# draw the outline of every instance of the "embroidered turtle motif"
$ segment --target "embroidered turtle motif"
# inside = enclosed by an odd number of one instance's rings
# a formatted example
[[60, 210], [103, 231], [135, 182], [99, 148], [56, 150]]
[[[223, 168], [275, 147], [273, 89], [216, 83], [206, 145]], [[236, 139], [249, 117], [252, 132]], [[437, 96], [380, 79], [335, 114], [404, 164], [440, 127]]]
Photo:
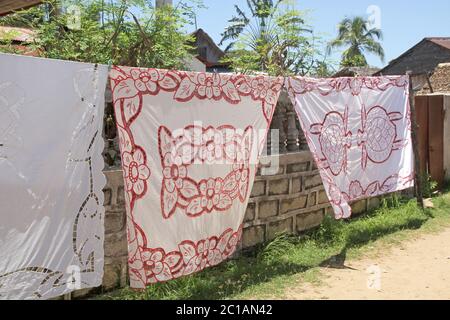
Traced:
[[367, 113], [363, 105], [361, 116], [362, 118], [362, 128], [358, 133], [358, 146], [362, 147], [362, 152], [361, 165], [364, 170], [367, 166], [368, 159], [369, 160], [374, 163], [380, 164], [386, 162], [394, 151], [399, 150], [404, 146], [404, 140], [397, 140], [397, 127], [395, 122], [403, 119], [403, 115], [401, 113], [397, 112], [388, 113], [385, 109], [379, 106], [372, 107]]
[[352, 133], [347, 130], [348, 118], [348, 108], [346, 108], [344, 115], [337, 112], [331, 112], [326, 115], [323, 123], [313, 124], [310, 129], [311, 134], [315, 135], [319, 135], [319, 140], [323, 157], [319, 162], [320, 168], [329, 169], [334, 176], [338, 176], [344, 169], [345, 172], [347, 165], [347, 152], [351, 145], [351, 139]]

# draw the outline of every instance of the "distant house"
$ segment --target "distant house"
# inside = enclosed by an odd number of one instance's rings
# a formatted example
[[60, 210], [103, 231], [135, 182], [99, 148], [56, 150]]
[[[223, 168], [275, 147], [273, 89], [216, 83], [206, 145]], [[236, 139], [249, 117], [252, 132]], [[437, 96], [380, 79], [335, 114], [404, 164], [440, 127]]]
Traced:
[[197, 50], [197, 59], [203, 62], [206, 66], [206, 70], [212, 72], [229, 72], [230, 70], [229, 65], [225, 63], [221, 62], [221, 60], [225, 55], [224, 51], [220, 49], [211, 37], [202, 29], [199, 29], [192, 34], [195, 41], [193, 45]]
[[42, 0], [0, 0], [0, 16], [3, 15], [13, 12], [13, 11], [21, 9], [26, 8], [39, 4], [43, 2]]
[[431, 38], [426, 38], [397, 58], [393, 60], [384, 68], [378, 72], [378, 74], [387, 75], [399, 75], [404, 74], [408, 71], [411, 71], [413, 75], [417, 75], [428, 74], [434, 71], [439, 64], [444, 63], [450, 63], [450, 37], [429, 37]]
[[444, 64], [439, 64], [430, 78], [424, 85], [422, 89], [418, 94], [429, 94], [433, 93], [446, 94], [450, 94], [450, 63], [442, 63]]
[[371, 76], [379, 71], [381, 69], [374, 67], [369, 67], [346, 67], [340, 70], [332, 76], [333, 78], [344, 77], [368, 76]]
[[[419, 91], [429, 85], [431, 75], [434, 74], [440, 64], [446, 63], [450, 63], [450, 37], [428, 37], [419, 42], [419, 43], [397, 58], [393, 60], [384, 68], [374, 75], [400, 75], [404, 74], [408, 71], [412, 71], [412, 81], [414, 91]], [[450, 83], [450, 79], [446, 79], [447, 83]]]

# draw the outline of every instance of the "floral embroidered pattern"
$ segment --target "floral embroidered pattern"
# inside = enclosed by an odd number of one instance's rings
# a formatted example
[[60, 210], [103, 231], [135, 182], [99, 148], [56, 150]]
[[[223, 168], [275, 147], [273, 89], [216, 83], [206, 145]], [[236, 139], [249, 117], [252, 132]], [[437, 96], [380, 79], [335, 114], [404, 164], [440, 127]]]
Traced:
[[319, 136], [319, 142], [321, 146], [321, 150], [323, 155], [323, 159], [320, 159], [320, 168], [329, 169], [333, 175], [338, 176], [342, 170], [346, 171], [347, 165], [347, 150], [351, 147], [352, 143], [351, 139], [352, 133], [348, 131], [347, 127], [348, 123], [348, 107], [343, 115], [337, 112], [331, 112], [326, 115], [323, 123], [312, 125], [310, 131], [311, 134]]
[[366, 112], [364, 105], [361, 112], [362, 116], [362, 120], [361, 122], [362, 128], [358, 133], [358, 146], [362, 146], [362, 152], [361, 165], [364, 170], [367, 166], [368, 158], [374, 163], [380, 164], [386, 162], [390, 157], [393, 151], [402, 149], [406, 143], [402, 140], [397, 140], [397, 127], [395, 122], [403, 119], [402, 113], [396, 112], [388, 113], [386, 109], [380, 106], [375, 106]]
[[283, 77], [273, 78], [263, 76], [255, 77], [240, 75], [215, 74], [138, 68], [131, 69], [114, 67], [110, 75], [115, 83], [114, 88], [114, 100], [127, 99], [125, 106], [124, 118], [128, 121], [140, 112], [140, 108], [142, 108], [142, 95], [156, 95], [162, 90], [168, 92], [174, 92], [174, 100], [181, 102], [186, 102], [196, 98], [202, 100], [206, 99], [218, 101], [222, 99], [226, 100], [229, 104], [238, 104], [241, 100], [241, 96], [248, 96], [257, 101], [261, 101], [263, 112], [267, 122], [270, 124], [277, 101], [279, 93], [283, 85]]
[[[288, 92], [299, 116], [299, 120], [309, 146], [317, 165], [328, 196], [337, 218], [348, 218], [351, 214], [351, 208], [348, 202], [406, 189], [414, 185], [414, 172], [410, 132], [410, 110], [408, 102], [409, 82], [407, 76], [395, 76], [393, 77], [358, 77], [352, 78], [318, 79], [296, 77], [285, 80]], [[371, 166], [368, 171], [369, 161]]]
[[[218, 264], [234, 252], [242, 233], [242, 225], [236, 230], [228, 229], [219, 236], [215, 235], [199, 241], [184, 240], [177, 244], [177, 250], [171, 251], [149, 244], [145, 230], [136, 222], [135, 211], [136, 204], [148, 194], [149, 180], [157, 176], [163, 180], [154, 184], [161, 183], [160, 206], [163, 219], [167, 220], [177, 213], [182, 213], [189, 217], [198, 217], [215, 212], [226, 212], [233, 209], [234, 204], [244, 205], [249, 195], [250, 171], [250, 157], [255, 129], [251, 125], [240, 131], [229, 125], [217, 127], [204, 127], [192, 125], [185, 127], [181, 133], [169, 130], [166, 126], [160, 126], [158, 133], [158, 148], [162, 174], [156, 175], [155, 170], [149, 163], [150, 152], [136, 143], [132, 128], [143, 110], [144, 98], [158, 95], [162, 92], [170, 94], [174, 102], [183, 103], [198, 100], [203, 100], [212, 102], [225, 101], [233, 108], [238, 107], [240, 103], [261, 105], [261, 113], [256, 116], [264, 119], [268, 130], [283, 82], [283, 78], [259, 77], [175, 71], [152, 69], [119, 67], [114, 66], [110, 73], [111, 84], [126, 185], [127, 224], [130, 282], [133, 288], [144, 288], [147, 284], [164, 281], [187, 275]], [[219, 164], [224, 164], [228, 171], [223, 176], [211, 177], [194, 177], [195, 164]], [[153, 154], [152, 160], [156, 160]]]
[[227, 229], [223, 234], [217, 237], [212, 237], [195, 242], [187, 240], [182, 242], [178, 245], [178, 250], [166, 253], [163, 249], [159, 248], [155, 249], [144, 249], [142, 252], [142, 260], [130, 260], [130, 271], [133, 276], [142, 277], [141, 269], [145, 270], [145, 277], [144, 281], [148, 284], [168, 281], [200, 271], [208, 267], [212, 267], [217, 265], [231, 256], [235, 251], [238, 243], [242, 235], [242, 225], [236, 232], [231, 229]]
[[353, 96], [358, 96], [363, 88], [372, 90], [385, 91], [393, 87], [403, 88], [404, 90], [408, 89], [409, 84], [407, 76], [397, 77], [399, 76], [390, 77], [389, 75], [384, 77], [352, 77], [321, 79], [317, 79], [298, 77], [292, 77], [287, 80], [287, 87], [288, 85], [290, 95], [296, 94], [300, 94], [300, 95], [315, 91], [319, 92], [321, 95], [326, 96], [332, 93], [337, 93], [349, 90]]
[[144, 151], [140, 148], [135, 148], [134, 152], [130, 153], [126, 151], [122, 154], [124, 174], [126, 185], [126, 190], [130, 192], [134, 192], [136, 195], [140, 195], [144, 193], [146, 189], [146, 181], [150, 176], [150, 170], [146, 164], [146, 157]]
[[[160, 127], [158, 137], [160, 157], [163, 169], [163, 180], [161, 190], [161, 209], [164, 218], [168, 219], [179, 209], [183, 210], [187, 216], [194, 217], [214, 211], [226, 211], [233, 205], [233, 201], [237, 199], [243, 204], [247, 196], [249, 180], [249, 164], [253, 135], [253, 130], [250, 126], [241, 134], [233, 126], [223, 126], [216, 129], [211, 127], [205, 128], [194, 126], [189, 126], [184, 129], [182, 134], [175, 136], [166, 127]], [[189, 165], [206, 163], [231, 164], [232, 171], [224, 177], [210, 178], [197, 181], [189, 177]]]

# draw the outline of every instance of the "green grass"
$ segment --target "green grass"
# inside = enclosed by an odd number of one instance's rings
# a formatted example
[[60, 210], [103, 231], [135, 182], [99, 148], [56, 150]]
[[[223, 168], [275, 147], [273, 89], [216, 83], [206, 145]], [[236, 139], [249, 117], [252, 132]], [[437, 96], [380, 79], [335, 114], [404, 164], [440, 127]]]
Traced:
[[450, 225], [450, 193], [433, 199], [436, 208], [423, 211], [417, 207], [415, 200], [401, 200], [396, 197], [391, 197], [384, 200], [381, 208], [361, 217], [347, 221], [337, 221], [328, 216], [318, 229], [301, 236], [281, 235], [272, 242], [261, 247], [251, 253], [223, 263], [217, 267], [186, 277], [165, 283], [149, 286], [145, 291], [136, 292], [126, 288], [96, 298], [101, 299], [142, 299], [146, 300], [173, 299], [251, 299], [282, 298], [287, 288], [301, 282], [320, 282], [320, 273], [317, 267], [328, 264], [338, 263], [349, 257], [354, 258], [368, 252], [376, 253], [379, 246], [396, 245], [419, 232], [433, 232]]

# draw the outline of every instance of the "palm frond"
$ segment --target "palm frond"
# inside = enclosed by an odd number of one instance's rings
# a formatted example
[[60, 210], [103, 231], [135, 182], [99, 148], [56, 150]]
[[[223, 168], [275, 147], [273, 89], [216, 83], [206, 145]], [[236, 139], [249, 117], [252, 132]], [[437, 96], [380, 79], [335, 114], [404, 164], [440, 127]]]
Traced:
[[250, 21], [245, 14], [245, 12], [238, 7], [240, 6], [235, 5], [235, 9], [238, 15], [241, 19], [247, 23]]

